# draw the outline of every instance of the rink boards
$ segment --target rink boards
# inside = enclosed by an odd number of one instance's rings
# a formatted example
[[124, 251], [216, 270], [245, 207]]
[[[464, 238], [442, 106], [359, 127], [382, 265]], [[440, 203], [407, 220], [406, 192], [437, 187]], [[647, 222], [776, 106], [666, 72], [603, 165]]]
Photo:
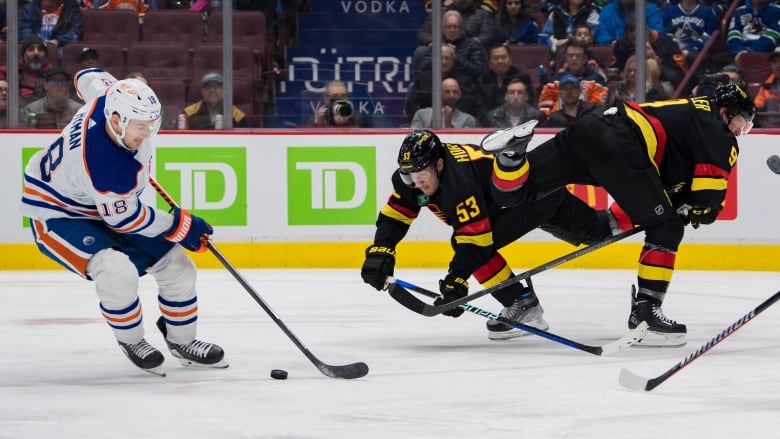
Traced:
[[[326, 130], [253, 130], [218, 134], [211, 132], [167, 132], [157, 135], [152, 173], [182, 206], [208, 219], [215, 227], [214, 241], [236, 267], [341, 268], [358, 267], [362, 262], [364, 249], [373, 238], [375, 217], [391, 191], [390, 177], [395, 168], [397, 150], [405, 130], [340, 131]], [[780, 215], [780, 177], [766, 168], [766, 157], [775, 153], [777, 137], [768, 132], [752, 134], [741, 140], [737, 177], [730, 182], [728, 202], [718, 223], [695, 230], [688, 228], [678, 258], [678, 268], [738, 270], [780, 270], [780, 238], [775, 221]], [[57, 132], [18, 132], [4, 133], [4, 146], [0, 151], [0, 176], [6, 184], [0, 200], [4, 214], [0, 220], [0, 269], [37, 269], [57, 267], [37, 252], [24, 219], [17, 213], [24, 163], [37, 149], [48, 146], [57, 136]], [[451, 229], [424, 211], [398, 249], [398, 267], [445, 268], [452, 254], [449, 244]], [[574, 249], [539, 230], [501, 251], [514, 267], [533, 266]], [[568, 268], [633, 268], [636, 263], [642, 237], [635, 237], [569, 263]], [[485, 131], [453, 131], [441, 135], [444, 141], [478, 143]], [[576, 187], [573, 192], [600, 208], [610, 201], [604, 194], [589, 187]], [[218, 267], [220, 263], [207, 253], [194, 256], [200, 267]], [[150, 187], [144, 194], [146, 201], [167, 208]], [[553, 131], [539, 131], [531, 146], [550, 138]]]

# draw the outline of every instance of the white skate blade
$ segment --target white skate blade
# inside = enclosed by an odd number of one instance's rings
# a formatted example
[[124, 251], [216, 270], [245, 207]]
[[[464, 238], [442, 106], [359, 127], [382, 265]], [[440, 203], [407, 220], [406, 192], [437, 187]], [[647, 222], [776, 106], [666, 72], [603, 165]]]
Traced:
[[640, 341], [634, 343], [633, 346], [638, 347], [679, 347], [684, 346], [687, 342], [685, 333], [676, 333], [672, 334], [653, 331], [651, 328]]
[[[508, 340], [532, 335], [532, 333], [521, 329], [512, 327], [510, 326], [511, 329], [504, 331], [488, 331], [488, 339], [496, 341]], [[529, 322], [525, 322], [524, 324], [546, 332], [549, 328], [549, 324], [542, 318]]]
[[228, 368], [229, 364], [223, 359], [216, 363], [211, 364], [207, 364], [198, 362], [184, 358], [178, 358], [179, 362], [186, 367], [207, 369], [208, 368], [216, 368], [221, 369]]
[[150, 374], [161, 377], [166, 377], [167, 375], [165, 370], [163, 366], [161, 365], [156, 367], [147, 369], [139, 368], [140, 369]]
[[484, 152], [493, 153], [498, 152], [506, 148], [508, 142], [515, 138], [521, 138], [533, 135], [534, 131], [534, 127], [538, 124], [538, 120], [530, 120], [518, 126], [492, 132], [485, 136], [481, 142], [480, 147]]

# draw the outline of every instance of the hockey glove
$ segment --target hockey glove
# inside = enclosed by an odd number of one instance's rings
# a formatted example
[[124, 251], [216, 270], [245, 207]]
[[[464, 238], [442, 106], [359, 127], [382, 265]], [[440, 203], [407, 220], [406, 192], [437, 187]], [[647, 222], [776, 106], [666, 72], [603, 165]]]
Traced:
[[[467, 296], [468, 292], [468, 284], [465, 278], [456, 273], [450, 272], [445, 278], [439, 281], [439, 287], [441, 295], [434, 301], [434, 305], [438, 306], [446, 303], [454, 301]], [[442, 313], [445, 315], [456, 318], [463, 314], [464, 310], [459, 306]]]
[[185, 248], [194, 252], [201, 252], [207, 250], [205, 243], [213, 232], [213, 227], [203, 219], [191, 214], [185, 210], [175, 207], [173, 209], [173, 223], [164, 236], [167, 240], [178, 243]]
[[366, 257], [361, 270], [361, 276], [365, 283], [370, 285], [379, 291], [384, 290], [387, 276], [392, 276], [394, 272], [395, 256], [395, 252], [392, 248], [384, 246], [372, 245], [367, 248], [365, 252]]
[[719, 209], [714, 209], [707, 206], [688, 206], [684, 206], [688, 215], [685, 216], [685, 222], [686, 224], [690, 223], [695, 230], [702, 224], [712, 224], [716, 219], [719, 213]]

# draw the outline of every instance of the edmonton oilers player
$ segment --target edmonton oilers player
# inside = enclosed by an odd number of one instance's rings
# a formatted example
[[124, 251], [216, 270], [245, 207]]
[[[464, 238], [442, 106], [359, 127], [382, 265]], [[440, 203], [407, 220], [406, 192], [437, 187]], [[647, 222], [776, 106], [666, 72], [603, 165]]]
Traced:
[[149, 180], [152, 154], [151, 140], [159, 129], [161, 106], [153, 90], [135, 79], [118, 80], [100, 69], [87, 69], [76, 74], [76, 87], [86, 103], [52, 144], [34, 155], [26, 165], [21, 211], [29, 217], [35, 241], [41, 252], [63, 266], [88, 280], [94, 281], [102, 315], [113, 331], [122, 350], [135, 365], [148, 372], [164, 376], [162, 353], [145, 341], [141, 305], [138, 294], [139, 277], [148, 273], [154, 277], [158, 286], [158, 300], [161, 314], [156, 326], [162, 331], [171, 354], [187, 366], [225, 368], [224, 353], [220, 346], [196, 340], [197, 306], [195, 266], [182, 247], [192, 251], [205, 251], [204, 240], [214, 231], [206, 221], [178, 208], [169, 213], [143, 203], [140, 197]]

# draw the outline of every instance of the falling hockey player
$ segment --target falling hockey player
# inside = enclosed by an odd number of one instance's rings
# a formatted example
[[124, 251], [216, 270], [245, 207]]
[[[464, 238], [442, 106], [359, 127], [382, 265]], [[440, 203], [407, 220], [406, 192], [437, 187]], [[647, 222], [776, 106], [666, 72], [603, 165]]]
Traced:
[[88, 69], [77, 73], [77, 90], [87, 104], [81, 108], [52, 144], [34, 155], [26, 165], [21, 210], [29, 218], [34, 239], [41, 252], [69, 270], [88, 280], [94, 281], [102, 315], [112, 330], [123, 352], [136, 366], [148, 372], [164, 376], [162, 353], [145, 340], [141, 305], [138, 294], [139, 277], [150, 273], [159, 287], [158, 300], [162, 317], [156, 322], [172, 355], [188, 366], [226, 368], [223, 351], [219, 346], [196, 339], [197, 313], [196, 268], [182, 248], [200, 252], [213, 229], [206, 221], [178, 208], [169, 213], [143, 203], [139, 197], [149, 182], [152, 151], [151, 140], [159, 128], [161, 106], [153, 90], [135, 79], [118, 80], [100, 69]]
[[715, 221], [723, 206], [729, 176], [738, 156], [737, 136], [749, 133], [756, 110], [747, 93], [735, 84], [717, 86], [712, 97], [697, 97], [640, 104], [627, 102], [595, 111], [526, 154], [526, 147], [532, 136], [525, 133], [526, 142], [517, 141], [512, 130], [499, 131], [487, 136], [481, 146], [484, 151], [495, 154], [493, 181], [497, 199], [508, 207], [522, 203], [529, 197], [573, 183], [603, 186], [620, 207], [614, 206], [613, 215], [624, 230], [637, 224], [645, 228], [645, 241], [639, 257], [637, 288], [632, 287], [631, 304], [628, 326], [632, 329], [642, 321], [648, 322], [649, 332], [640, 345], [657, 346], [680, 346], [686, 343], [686, 326], [665, 316], [661, 308], [671, 280], [678, 248], [683, 237], [685, 224], [690, 224], [695, 228]]
[[[454, 252], [447, 275], [439, 282], [441, 296], [435, 300], [437, 305], [460, 299], [468, 294], [467, 279], [472, 276], [485, 287], [490, 287], [515, 276], [498, 250], [539, 227], [572, 244], [598, 242], [612, 235], [617, 226], [609, 211], [597, 212], [563, 188], [556, 189], [533, 200], [510, 209], [502, 209], [492, 196], [492, 182], [493, 156], [484, 154], [474, 145], [441, 142], [437, 135], [427, 129], [410, 132], [403, 140], [398, 155], [398, 168], [392, 176], [393, 192], [379, 214], [373, 244], [367, 248], [361, 274], [364, 281], [378, 290], [384, 289], [388, 277], [393, 275], [395, 263], [395, 249], [423, 208], [427, 207], [440, 219], [453, 228], [452, 245]], [[549, 326], [543, 316], [543, 308], [531, 286], [516, 282], [492, 294], [504, 307], [499, 316], [545, 331]], [[503, 340], [528, 335], [527, 331], [507, 325], [497, 320], [489, 320], [486, 324], [490, 340]], [[464, 312], [459, 306], [443, 313], [456, 318]], [[531, 126], [528, 130], [528, 139], [533, 132]]]

